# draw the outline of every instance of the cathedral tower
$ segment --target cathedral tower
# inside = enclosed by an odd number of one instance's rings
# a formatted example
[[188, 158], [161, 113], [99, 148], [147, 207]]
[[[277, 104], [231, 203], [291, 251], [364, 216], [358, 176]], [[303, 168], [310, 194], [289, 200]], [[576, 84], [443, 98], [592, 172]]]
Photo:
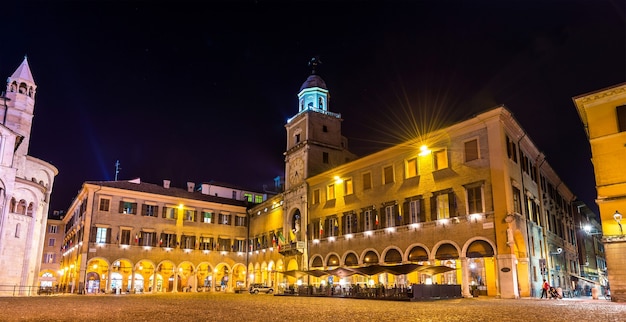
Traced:
[[16, 155], [27, 155], [29, 145], [35, 101], [36, 86], [28, 64], [27, 58], [24, 56], [24, 60], [11, 76], [7, 80], [5, 99], [3, 103], [4, 106], [0, 106], [0, 120], [4, 126], [16, 132], [19, 136], [16, 145]]

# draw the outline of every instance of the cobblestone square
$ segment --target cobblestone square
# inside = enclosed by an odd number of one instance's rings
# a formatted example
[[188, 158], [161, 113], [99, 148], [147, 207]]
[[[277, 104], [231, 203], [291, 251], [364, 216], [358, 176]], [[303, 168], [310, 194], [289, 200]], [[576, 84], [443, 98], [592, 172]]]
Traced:
[[100, 295], [88, 296], [68, 295], [0, 298], [0, 321], [278, 321], [500, 321], [624, 321], [626, 317], [626, 303], [614, 303], [601, 299], [597, 300], [585, 299], [544, 300], [534, 299], [506, 300], [487, 297], [421, 302], [403, 302], [353, 299], [237, 294], [180, 293], [176, 294], [141, 295]]

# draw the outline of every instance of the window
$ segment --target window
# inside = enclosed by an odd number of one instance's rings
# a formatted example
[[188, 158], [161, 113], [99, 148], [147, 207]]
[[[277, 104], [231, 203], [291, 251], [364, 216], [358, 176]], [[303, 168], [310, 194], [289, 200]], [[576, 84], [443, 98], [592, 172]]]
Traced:
[[176, 246], [176, 234], [170, 233], [161, 233], [161, 236], [159, 241], [159, 245], [162, 247], [171, 248], [175, 248]]
[[131, 230], [127, 229], [122, 229], [120, 233], [120, 238], [119, 243], [122, 245], [130, 245], [131, 241]]
[[357, 224], [356, 217], [354, 213], [352, 212], [348, 212], [350, 213], [345, 213], [343, 217], [343, 228], [344, 234], [348, 234], [355, 233], [357, 232], [356, 228]]
[[218, 250], [221, 251], [231, 251], [231, 240], [226, 238], [218, 238]]
[[107, 243], [107, 238], [108, 228], [98, 227], [96, 229], [96, 237], [95, 242], [99, 244], [103, 244]]
[[324, 164], [328, 164], [329, 162], [329, 154], [327, 152], [323, 152], [323, 153], [322, 157], [323, 155], [322, 161]]
[[26, 202], [23, 198], [22, 200], [20, 200], [17, 206], [17, 211], [15, 211], [19, 214], [25, 215], [26, 213]]
[[313, 204], [319, 204], [320, 202], [320, 191], [319, 189], [315, 189], [313, 192], [313, 196], [312, 201]]
[[142, 206], [142, 216], [157, 217], [158, 210], [158, 206], [154, 205], [150, 205], [144, 204]]
[[241, 239], [237, 239], [234, 244], [233, 251], [237, 252], [241, 252], [245, 251], [245, 240]]
[[514, 187], [512, 188], [513, 192], [513, 202], [514, 212], [520, 214], [522, 213], [521, 204], [521, 198], [520, 191], [518, 188]]
[[110, 209], [110, 199], [104, 198], [100, 198], [99, 209], [101, 211], [103, 211], [108, 212]]
[[213, 221], [213, 213], [209, 211], [203, 211], [202, 214], [202, 222], [207, 223], [212, 223]]
[[383, 184], [393, 183], [393, 166], [388, 166], [383, 168]]
[[16, 238], [20, 238], [20, 236], [21, 224], [19, 223], [16, 224], [15, 232], [15, 236]]
[[327, 200], [334, 200], [335, 198], [335, 185], [333, 184], [331, 184], [327, 186]]
[[[328, 132], [328, 129], [326, 125], [323, 125], [322, 130], [324, 132]], [[320, 96], [320, 103], [322, 102], [322, 98]], [[320, 107], [321, 109], [321, 106]]]
[[369, 173], [364, 173], [362, 177], [363, 179], [363, 190], [367, 190], [372, 188], [371, 173], [367, 172]]
[[229, 214], [219, 214], [219, 223], [223, 225], [230, 225], [231, 223], [231, 215]]
[[195, 236], [186, 235], [182, 235], [181, 238], [181, 248], [184, 249], [194, 249], [195, 247]]
[[200, 236], [200, 242], [199, 249], [202, 250], [213, 250], [214, 246], [213, 237], [202, 236], [201, 238]]
[[363, 211], [363, 220], [364, 230], [366, 231], [375, 230], [377, 222], [376, 224], [375, 215], [372, 209], [368, 210]]
[[507, 154], [508, 158], [517, 163], [517, 147], [515, 143], [507, 136], [506, 137], [506, 142]]
[[56, 234], [58, 231], [58, 226], [56, 225], [50, 225], [49, 228], [49, 233], [54, 234]]
[[353, 184], [352, 179], [345, 179], [344, 182], [344, 193], [345, 195], [349, 195], [353, 194]]
[[137, 234], [135, 237], [137, 241], [137, 244], [141, 246], [149, 246], [153, 247], [156, 246], [156, 232], [150, 232], [142, 231], [141, 233], [141, 237], [139, 240]]
[[120, 201], [119, 208], [119, 213], [128, 214], [136, 214], [137, 212], [137, 202]]
[[626, 131], [626, 105], [621, 105], [623, 106], [618, 106], [616, 109], [617, 114], [618, 126], [618, 132], [622, 132]]
[[482, 198], [482, 185], [479, 186], [474, 186], [466, 187], [467, 203], [468, 214], [484, 213]]
[[263, 195], [255, 195], [255, 203], [262, 203], [263, 201]]
[[385, 206], [385, 227], [394, 227], [395, 225], [394, 205], [387, 205], [389, 206]]
[[196, 213], [196, 211], [192, 209], [184, 209], [183, 212], [183, 219], [186, 221], [195, 221]]
[[336, 216], [332, 216], [327, 218], [326, 222], [327, 226], [326, 228], [327, 232], [326, 231], [326, 236], [331, 237], [338, 236], [339, 234], [339, 226], [338, 219]]
[[177, 219], [177, 208], [175, 207], [164, 207], [163, 210], [163, 218], [170, 219]]
[[235, 226], [245, 227], [246, 225], [246, 217], [242, 216], [235, 216]]
[[55, 244], [55, 238], [50, 238], [48, 242], [48, 246], [54, 246]]
[[410, 178], [415, 177], [418, 175], [418, 167], [417, 158], [414, 158], [406, 160], [405, 164], [406, 170], [406, 178]]
[[448, 168], [448, 160], [447, 151], [448, 150], [444, 149], [443, 150], [433, 151], [432, 156], [433, 154], [433, 169], [435, 170], [439, 170]]
[[478, 140], [474, 139], [475, 140], [471, 140], [464, 143], [465, 157], [465, 162], [473, 161], [474, 160], [479, 159]]
[[244, 193], [243, 195], [243, 199], [248, 202], [252, 202], [253, 198], [253, 195], [249, 193]]
[[439, 219], [450, 218], [449, 199], [448, 194], [440, 194], [435, 197], [436, 199], [435, 208], [436, 206], [436, 218]]
[[237, 199], [237, 191], [232, 191], [232, 199]]
[[424, 205], [423, 199], [421, 198], [414, 198], [408, 201], [408, 205], [409, 219], [410, 223], [416, 223], [425, 222], [425, 213], [423, 209]]
[[44, 254], [44, 263], [55, 263], [56, 254], [54, 253], [48, 253]]

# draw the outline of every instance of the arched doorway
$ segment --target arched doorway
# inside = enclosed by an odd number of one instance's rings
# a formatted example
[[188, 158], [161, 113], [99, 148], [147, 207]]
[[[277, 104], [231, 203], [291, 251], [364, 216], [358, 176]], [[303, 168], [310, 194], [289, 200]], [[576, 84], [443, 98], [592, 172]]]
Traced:
[[157, 266], [157, 272], [158, 274], [156, 284], [154, 284], [157, 292], [172, 292], [174, 289], [174, 284], [175, 268], [174, 264], [170, 261], [164, 261]]
[[[92, 258], [88, 263], [86, 269], [86, 283], [85, 287], [87, 293], [104, 293], [108, 291], [114, 292], [117, 290], [114, 288], [108, 289], [108, 279], [109, 265], [105, 259], [99, 258]], [[118, 266], [115, 267], [115, 272], [120, 272], [121, 263], [116, 263]]]
[[379, 258], [377, 253], [371, 250], [365, 253], [363, 257], [363, 263], [366, 264], [376, 264], [379, 262]]
[[[454, 245], [447, 243], [440, 245], [437, 249], [435, 256], [438, 265], [446, 266], [452, 268], [456, 268], [460, 267], [460, 263], [458, 263], [459, 253], [457, 249]], [[456, 270], [443, 273], [438, 275], [433, 278], [437, 283], [442, 284], [459, 284], [461, 279], [456, 276], [461, 273]]]
[[[134, 286], [136, 292], [143, 293], [148, 292], [152, 292], [154, 288], [153, 280], [153, 276], [155, 271], [155, 267], [154, 264], [146, 260], [142, 260], [135, 265], [135, 275], [138, 275], [142, 278], [140, 279], [136, 277]], [[137, 286], [141, 283], [140, 287]]]
[[208, 263], [204, 262], [199, 264], [197, 268], [196, 274], [197, 282], [198, 287], [197, 288], [199, 292], [207, 292], [211, 289], [213, 282], [213, 278], [212, 269]]
[[468, 281], [469, 287], [473, 290], [477, 290], [479, 295], [485, 295], [496, 294], [496, 275], [494, 254], [495, 254], [493, 247], [487, 241], [481, 240], [475, 240], [468, 245], [466, 252], [466, 256], [468, 264]]
[[231, 269], [225, 264], [218, 264], [214, 270], [215, 291], [219, 292], [223, 292], [227, 291], [230, 285], [230, 278], [229, 274], [231, 273]]

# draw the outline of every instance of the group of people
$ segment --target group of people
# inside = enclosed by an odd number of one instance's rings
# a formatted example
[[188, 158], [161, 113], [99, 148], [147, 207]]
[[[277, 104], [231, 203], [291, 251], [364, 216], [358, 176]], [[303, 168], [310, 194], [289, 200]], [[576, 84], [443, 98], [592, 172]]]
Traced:
[[545, 278], [543, 281], [541, 299], [545, 298], [547, 299], [551, 298], [558, 299], [562, 298], [562, 297], [554, 287], [550, 286], [550, 285]]

